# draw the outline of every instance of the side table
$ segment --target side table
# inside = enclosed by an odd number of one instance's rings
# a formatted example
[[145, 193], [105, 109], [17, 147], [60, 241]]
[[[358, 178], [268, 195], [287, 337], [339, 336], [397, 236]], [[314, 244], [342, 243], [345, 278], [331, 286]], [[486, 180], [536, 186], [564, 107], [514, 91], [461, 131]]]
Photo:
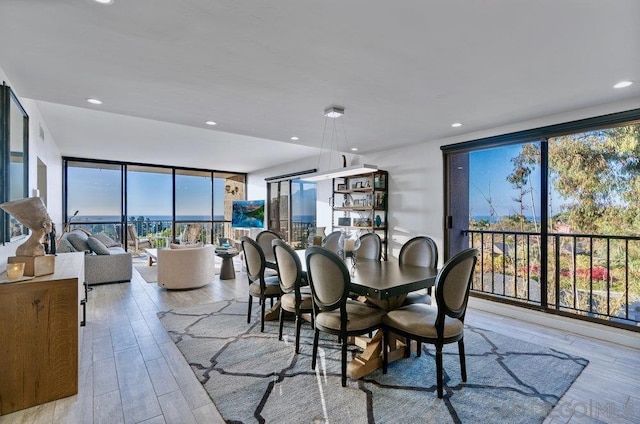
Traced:
[[222, 263], [220, 273], [220, 279], [223, 280], [231, 279], [235, 279], [235, 271], [233, 261], [233, 257], [237, 256], [239, 253], [237, 249], [231, 248], [233, 249], [216, 249], [215, 254], [222, 259]]

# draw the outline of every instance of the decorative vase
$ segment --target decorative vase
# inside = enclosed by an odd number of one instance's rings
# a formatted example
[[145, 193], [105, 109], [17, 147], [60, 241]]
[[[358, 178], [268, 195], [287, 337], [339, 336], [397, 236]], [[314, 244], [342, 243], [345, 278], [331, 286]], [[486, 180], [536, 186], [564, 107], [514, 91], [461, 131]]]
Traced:
[[313, 246], [321, 246], [324, 239], [326, 237], [325, 232], [326, 227], [316, 227], [314, 228], [310, 228], [309, 230], [308, 245]]
[[382, 219], [381, 219], [380, 215], [376, 215], [374, 220], [375, 222], [376, 227], [380, 227], [382, 223]]
[[354, 256], [354, 253], [360, 246], [359, 232], [355, 231], [348, 231], [342, 231], [342, 232], [338, 241], [338, 244], [344, 255], [344, 257], [350, 257]]

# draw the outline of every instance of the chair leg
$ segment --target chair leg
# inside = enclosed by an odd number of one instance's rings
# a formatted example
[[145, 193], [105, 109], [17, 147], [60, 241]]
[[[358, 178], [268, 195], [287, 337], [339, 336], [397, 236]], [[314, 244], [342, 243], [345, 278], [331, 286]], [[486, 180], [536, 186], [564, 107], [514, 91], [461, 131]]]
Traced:
[[467, 381], [466, 365], [465, 354], [464, 343], [463, 339], [462, 339], [458, 341], [458, 344], [460, 360], [461, 373], [462, 381], [465, 382]]
[[346, 382], [347, 374], [346, 376], [347, 368], [347, 340], [348, 338], [345, 334], [342, 338], [342, 360], [341, 358], [342, 366], [342, 378], [341, 376], [342, 382], [342, 387], [346, 387]]
[[298, 354], [299, 352], [299, 345], [300, 333], [302, 321], [299, 316], [300, 315], [296, 315], [295, 322], [296, 326], [295, 353]]
[[436, 357], [437, 379], [437, 390], [438, 398], [443, 398], [443, 361], [442, 353], [443, 345], [439, 342], [436, 346]]
[[389, 330], [385, 328], [383, 331], [382, 347], [383, 353], [383, 359], [382, 366], [383, 374], [387, 374], [388, 362], [388, 354], [389, 334]]
[[411, 355], [411, 344], [412, 340], [410, 338], [406, 337], [405, 340], [404, 358], [409, 358]]
[[264, 332], [265, 311], [266, 307], [266, 299], [263, 299], [261, 306], [261, 332]]
[[316, 366], [317, 353], [318, 349], [319, 330], [316, 329], [314, 332], [313, 348], [312, 357], [312, 370], [315, 370]]
[[419, 342], [417, 339], [416, 343], [417, 347], [417, 356], [420, 357], [421, 357], [422, 348], [422, 344], [420, 340]]
[[248, 305], [247, 322], [248, 323], [250, 323], [251, 313], [252, 305], [252, 301], [253, 297], [250, 295], [249, 294]]
[[282, 340], [283, 326], [283, 313], [284, 313], [282, 308], [280, 308], [279, 315], [279, 338], [277, 338], [281, 341]]

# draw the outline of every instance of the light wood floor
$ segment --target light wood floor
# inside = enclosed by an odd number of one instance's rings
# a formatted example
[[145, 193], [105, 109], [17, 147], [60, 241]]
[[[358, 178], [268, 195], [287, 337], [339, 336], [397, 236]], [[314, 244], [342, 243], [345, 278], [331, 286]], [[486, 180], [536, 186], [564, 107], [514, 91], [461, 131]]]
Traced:
[[[0, 423], [216, 423], [223, 421], [204, 390], [158, 320], [156, 312], [172, 308], [246, 296], [246, 277], [238, 271], [236, 280], [219, 281], [198, 290], [168, 292], [144, 281], [135, 270], [132, 282], [95, 286], [89, 294], [88, 323], [84, 329], [78, 395], [0, 417]], [[545, 422], [552, 424], [569, 423], [640, 423], [640, 351], [476, 310], [468, 310], [467, 323], [586, 358], [591, 361]]]

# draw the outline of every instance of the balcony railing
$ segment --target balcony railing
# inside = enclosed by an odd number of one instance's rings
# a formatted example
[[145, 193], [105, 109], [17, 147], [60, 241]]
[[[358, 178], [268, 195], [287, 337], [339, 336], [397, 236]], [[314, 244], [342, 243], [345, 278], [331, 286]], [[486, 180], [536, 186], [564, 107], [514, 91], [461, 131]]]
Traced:
[[[540, 233], [478, 230], [467, 230], [470, 247], [478, 248], [482, 253], [472, 285], [472, 291], [573, 314], [634, 326], [640, 325], [640, 237], [578, 234], [549, 233], [547, 241], [547, 251], [546, 276], [541, 274], [543, 269], [541, 261], [542, 239]], [[547, 289], [545, 305], [542, 295], [545, 280]]]
[[[219, 238], [228, 238], [232, 235], [231, 223], [227, 221], [181, 222], [176, 222], [175, 235], [175, 239], [173, 236], [173, 221], [169, 220], [137, 220], [126, 222], [135, 226], [138, 236], [142, 238], [147, 238], [151, 240], [154, 247], [159, 248], [166, 247], [175, 240], [181, 242], [180, 238], [187, 224], [198, 224], [200, 227], [200, 232], [199, 239], [206, 243], [217, 244]], [[81, 223], [71, 223], [69, 230], [78, 229], [82, 229], [91, 233], [96, 233], [103, 232], [124, 245], [124, 235], [121, 229], [122, 226], [120, 222], [81, 222]]]

